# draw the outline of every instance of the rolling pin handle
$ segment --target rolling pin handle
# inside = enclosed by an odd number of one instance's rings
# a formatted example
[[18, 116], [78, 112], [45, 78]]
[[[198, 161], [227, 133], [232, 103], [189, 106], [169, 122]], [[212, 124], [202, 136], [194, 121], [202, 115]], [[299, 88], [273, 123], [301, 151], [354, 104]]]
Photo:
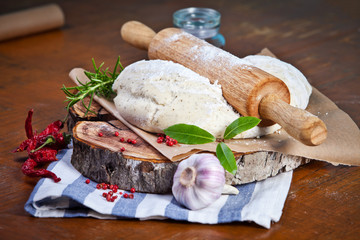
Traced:
[[327, 130], [326, 126], [323, 121], [314, 115], [310, 113], [305, 110], [294, 107], [286, 103], [279, 98], [275, 95], [270, 94], [264, 97], [260, 102], [259, 111], [261, 118], [269, 119], [281, 125], [286, 132], [293, 137], [303, 143], [310, 146], [315, 146], [320, 144], [324, 142], [327, 136]]
[[152, 29], [138, 21], [129, 21], [124, 24], [121, 28], [120, 32], [123, 39], [134, 47], [145, 50], [148, 50], [150, 43], [156, 34]]

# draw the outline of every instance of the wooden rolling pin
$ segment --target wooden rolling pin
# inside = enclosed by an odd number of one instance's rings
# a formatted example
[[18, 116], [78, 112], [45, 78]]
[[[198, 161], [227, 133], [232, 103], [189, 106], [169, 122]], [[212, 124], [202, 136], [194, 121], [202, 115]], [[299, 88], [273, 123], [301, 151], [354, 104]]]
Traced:
[[36, 7], [15, 12], [6, 14], [0, 16], [0, 41], [6, 40], [14, 38], [28, 35], [49, 30], [53, 29], [58, 28], [64, 25], [65, 21], [64, 13], [58, 4], [48, 4], [42, 6]]
[[290, 94], [288, 89], [284, 82], [277, 78], [258, 68], [244, 64], [243, 60], [192, 35], [180, 29], [174, 28], [168, 28], [163, 30], [156, 34], [153, 30], [141, 23], [136, 21], [131, 21], [124, 24], [121, 29], [121, 35], [124, 40], [134, 46], [141, 49], [148, 50], [148, 55], [150, 59], [156, 59], [169, 60], [179, 63], [188, 68], [207, 78], [213, 83], [217, 81], [222, 87], [224, 98], [241, 114], [245, 116], [253, 116], [262, 119], [262, 126], [267, 126], [276, 123], [280, 124], [287, 133], [296, 139], [307, 145], [311, 146], [318, 145], [325, 141], [327, 134], [327, 130], [324, 122], [314, 115], [304, 110], [289, 105], [290, 99]]

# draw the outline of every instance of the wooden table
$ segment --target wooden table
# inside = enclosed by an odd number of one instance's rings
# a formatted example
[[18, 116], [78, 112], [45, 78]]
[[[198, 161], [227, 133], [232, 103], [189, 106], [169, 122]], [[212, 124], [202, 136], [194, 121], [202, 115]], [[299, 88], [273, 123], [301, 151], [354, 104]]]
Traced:
[[[131, 47], [122, 40], [119, 33], [120, 25], [129, 20], [139, 20], [152, 27], [157, 31], [172, 25], [172, 13], [181, 8], [192, 6], [205, 6], [219, 10], [222, 14], [221, 32], [226, 38], [226, 50], [241, 57], [256, 53], [264, 47], [271, 49], [279, 58], [296, 66], [306, 75], [310, 83], [331, 99], [360, 126], [360, 70], [359, 65], [360, 45], [360, 6], [359, 1], [346, 0], [292, 1], [220, 1], [202, 0], [194, 2], [188, 1], [156, 1], [134, 0], [125, 2], [115, 1], [65, 1], [56, 1], [65, 12], [66, 24], [60, 29], [0, 43], [0, 67], [1, 73], [0, 96], [1, 100], [0, 189], [0, 239], [100, 239], [104, 238], [129, 239], [246, 239], [357, 239], [360, 235], [360, 167], [336, 166], [323, 162], [314, 161], [295, 170], [291, 187], [280, 221], [267, 230], [250, 223], [238, 223], [215, 225], [205, 225], [171, 221], [101, 220], [88, 218], [62, 219], [44, 219], [31, 217], [23, 207], [38, 179], [30, 179], [22, 175], [20, 168], [27, 155], [9, 153], [25, 138], [24, 123], [28, 109], [34, 108], [34, 128], [40, 130], [55, 119], [63, 119], [66, 114], [64, 101], [65, 97], [60, 89], [63, 84], [72, 85], [67, 73], [74, 67], [90, 69], [92, 56], [98, 63], [103, 61], [111, 67], [119, 54], [124, 65], [147, 57], [145, 52]], [[0, 1], [0, 14], [46, 3], [46, 0], [24, 1]]]

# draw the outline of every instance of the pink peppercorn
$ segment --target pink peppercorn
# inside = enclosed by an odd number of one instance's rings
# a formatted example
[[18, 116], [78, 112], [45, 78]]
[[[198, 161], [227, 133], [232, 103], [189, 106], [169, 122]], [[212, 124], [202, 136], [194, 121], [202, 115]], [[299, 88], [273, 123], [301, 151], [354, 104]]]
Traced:
[[111, 201], [111, 195], [107, 194], [106, 199], [107, 201]]

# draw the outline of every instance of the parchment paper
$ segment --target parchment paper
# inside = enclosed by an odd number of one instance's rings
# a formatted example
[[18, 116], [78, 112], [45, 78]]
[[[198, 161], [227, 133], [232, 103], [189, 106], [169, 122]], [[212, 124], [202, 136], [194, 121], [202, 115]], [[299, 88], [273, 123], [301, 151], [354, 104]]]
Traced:
[[[322, 119], [326, 125], [328, 130], [328, 136], [324, 143], [318, 146], [307, 146], [289, 136], [283, 129], [276, 133], [259, 138], [235, 140], [227, 140], [226, 143], [234, 152], [244, 153], [264, 151], [280, 152], [284, 154], [304, 157], [316, 160], [326, 161], [336, 165], [340, 164], [347, 165], [360, 165], [360, 130], [350, 117], [336, 106], [331, 100], [314, 88], [313, 90], [307, 110]], [[120, 116], [115, 107], [114, 103], [102, 98], [95, 96], [94, 99], [108, 111], [151, 145], [171, 161], [179, 161], [195, 153], [202, 152], [215, 152], [217, 143], [212, 143], [197, 145], [190, 145], [180, 144], [170, 147], [156, 142], [157, 135], [146, 132], [132, 125]], [[76, 68], [70, 72], [69, 76], [74, 82], [78, 84], [76, 78], [82, 82], [86, 82], [87, 78], [84, 73], [84, 69]]]

